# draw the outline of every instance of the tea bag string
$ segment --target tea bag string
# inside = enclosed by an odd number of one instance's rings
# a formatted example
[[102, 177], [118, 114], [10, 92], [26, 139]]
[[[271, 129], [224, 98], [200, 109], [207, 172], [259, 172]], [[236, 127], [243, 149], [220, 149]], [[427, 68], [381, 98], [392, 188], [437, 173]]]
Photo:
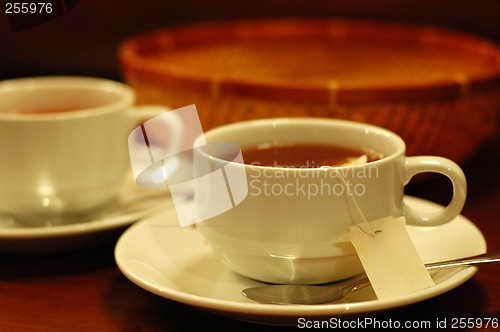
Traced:
[[371, 227], [369, 223], [365, 217], [354, 196], [347, 183], [343, 176], [340, 173], [337, 168], [336, 168], [329, 166], [322, 166], [322, 168], [334, 169], [337, 175], [341, 180], [347, 189], [349, 196], [351, 197], [354, 204], [364, 223], [367, 227], [369, 231], [364, 230], [358, 223], [355, 223], [355, 226], [359, 228], [362, 232], [372, 237], [376, 237], [376, 234]]

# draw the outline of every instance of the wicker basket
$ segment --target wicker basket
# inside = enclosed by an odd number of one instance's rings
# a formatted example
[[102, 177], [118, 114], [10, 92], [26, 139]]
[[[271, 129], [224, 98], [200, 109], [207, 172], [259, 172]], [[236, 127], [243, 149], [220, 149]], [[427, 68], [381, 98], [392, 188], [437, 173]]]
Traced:
[[375, 124], [396, 132], [406, 141], [409, 155], [422, 154], [441, 155], [461, 162], [471, 155], [480, 144], [496, 132], [500, 99], [500, 50], [493, 44], [477, 38], [434, 28], [348, 20], [312, 20], [283, 19], [246, 21], [202, 25], [158, 31], [131, 39], [121, 45], [119, 55], [125, 81], [137, 91], [139, 103], [161, 103], [176, 108], [196, 103], [204, 130], [231, 122], [258, 118], [306, 116], [347, 119]]

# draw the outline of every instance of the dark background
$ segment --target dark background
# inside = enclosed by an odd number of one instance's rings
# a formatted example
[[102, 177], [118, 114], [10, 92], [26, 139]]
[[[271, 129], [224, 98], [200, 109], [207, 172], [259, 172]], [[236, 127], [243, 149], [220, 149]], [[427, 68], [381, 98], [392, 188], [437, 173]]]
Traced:
[[0, 79], [26, 76], [47, 75], [85, 75], [121, 79], [117, 63], [116, 50], [120, 42], [135, 34], [161, 28], [209, 21], [259, 17], [287, 17], [291, 16], [364, 18], [434, 25], [467, 32], [500, 42], [500, 1], [496, 0], [404, 0], [351, 0], [347, 1], [329, 0], [265, 0], [241, 1], [227, 0], [217, 1], [195, 0], [152, 0], [134, 1], [112, 0], [80, 0], [73, 9], [53, 20], [26, 30], [12, 32], [4, 7], [0, 13]]

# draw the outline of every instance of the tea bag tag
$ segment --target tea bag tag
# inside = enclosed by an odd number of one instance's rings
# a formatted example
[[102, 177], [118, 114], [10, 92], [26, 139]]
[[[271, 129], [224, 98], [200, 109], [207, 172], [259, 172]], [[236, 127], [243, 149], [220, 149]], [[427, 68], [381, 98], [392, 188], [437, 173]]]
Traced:
[[[415, 247], [408, 234], [405, 225], [406, 221], [404, 217], [394, 218], [388, 217], [359, 225], [351, 226], [348, 233], [339, 239], [338, 242], [345, 242], [349, 241], [353, 244], [378, 299], [383, 299], [407, 294], [435, 285], [417, 252]], [[370, 233], [363, 230], [361, 226], [367, 227], [374, 232]]]

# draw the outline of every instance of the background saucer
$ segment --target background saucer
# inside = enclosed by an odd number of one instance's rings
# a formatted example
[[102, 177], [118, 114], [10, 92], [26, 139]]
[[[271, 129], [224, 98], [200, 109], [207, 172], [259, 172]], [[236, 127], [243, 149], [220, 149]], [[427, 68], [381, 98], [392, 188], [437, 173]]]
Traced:
[[31, 252], [35, 253], [60, 251], [74, 249], [100, 243], [113, 237], [117, 237], [123, 230], [134, 222], [160, 211], [174, 209], [168, 191], [161, 192], [138, 188], [133, 181], [129, 179], [124, 184], [119, 196], [101, 210], [88, 215], [83, 215], [72, 220], [66, 220], [64, 224], [55, 226], [37, 227], [25, 226], [15, 222], [10, 217], [0, 217], [0, 251], [21, 252]]

